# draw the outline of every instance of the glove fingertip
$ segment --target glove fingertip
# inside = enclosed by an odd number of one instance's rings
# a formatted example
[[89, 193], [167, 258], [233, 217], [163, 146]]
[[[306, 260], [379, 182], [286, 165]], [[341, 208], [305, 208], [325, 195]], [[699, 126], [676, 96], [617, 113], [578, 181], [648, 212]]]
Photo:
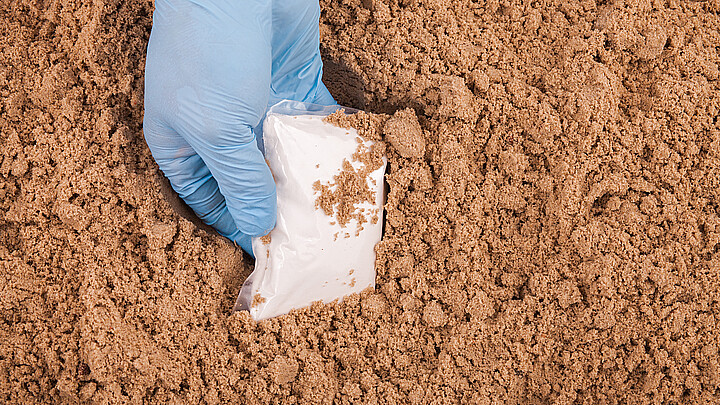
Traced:
[[312, 103], [327, 106], [337, 105], [336, 101], [324, 84], [321, 81], [318, 87], [317, 92]]
[[252, 247], [252, 238], [240, 232], [239, 231], [239, 235], [233, 239], [238, 246], [239, 246], [252, 257], [255, 258]]
[[270, 197], [260, 201], [256, 201], [251, 208], [250, 207], [242, 218], [246, 219], [237, 224], [240, 231], [254, 237], [266, 236], [275, 227], [277, 212], [276, 196], [274, 192]]

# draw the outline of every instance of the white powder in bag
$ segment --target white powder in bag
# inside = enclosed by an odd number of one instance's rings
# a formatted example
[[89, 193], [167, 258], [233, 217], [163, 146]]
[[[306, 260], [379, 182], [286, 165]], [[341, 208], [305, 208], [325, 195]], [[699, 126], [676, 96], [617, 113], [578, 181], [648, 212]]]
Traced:
[[278, 212], [276, 226], [267, 238], [253, 238], [253, 251], [256, 257], [255, 269], [243, 285], [235, 306], [235, 310], [248, 310], [256, 321], [285, 314], [291, 310], [308, 306], [315, 301], [330, 302], [375, 285], [374, 248], [381, 238], [384, 189], [385, 158], [381, 167], [371, 172], [366, 179], [368, 187], [374, 195], [374, 201], [355, 203], [356, 212], [366, 220], [361, 224], [353, 217], [342, 227], [335, 216], [329, 216], [315, 205], [318, 197], [317, 184], [330, 184], [331, 190], [334, 177], [342, 171], [343, 162], [347, 160], [358, 173], [365, 163], [354, 161], [353, 156], [360, 148], [370, 148], [373, 142], [360, 139], [356, 130], [337, 127], [322, 120], [334, 110], [328, 108], [312, 111], [305, 111], [306, 104], [285, 101], [271, 108], [263, 125], [265, 155], [276, 183]]

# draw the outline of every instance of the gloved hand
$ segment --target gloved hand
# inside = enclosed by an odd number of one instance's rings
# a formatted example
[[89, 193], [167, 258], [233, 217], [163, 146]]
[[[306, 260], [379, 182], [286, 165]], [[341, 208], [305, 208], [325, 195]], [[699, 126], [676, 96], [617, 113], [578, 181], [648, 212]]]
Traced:
[[252, 254], [251, 237], [266, 235], [274, 226], [276, 218], [276, 196], [273, 178], [258, 147], [256, 130], [270, 104], [286, 99], [329, 105], [336, 103], [322, 83], [322, 63], [319, 52], [319, 5], [317, 0], [156, 0], [153, 25], [146, 60], [144, 134], [154, 158], [177, 192], [202, 220]]

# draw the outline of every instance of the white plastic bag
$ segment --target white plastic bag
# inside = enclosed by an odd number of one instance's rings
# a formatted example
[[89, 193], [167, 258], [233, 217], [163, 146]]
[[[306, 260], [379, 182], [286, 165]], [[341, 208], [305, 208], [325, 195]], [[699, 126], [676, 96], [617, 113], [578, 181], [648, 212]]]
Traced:
[[371, 172], [366, 179], [369, 190], [374, 194], [374, 201], [354, 204], [363, 224], [353, 217], [343, 227], [335, 216], [329, 216], [315, 204], [319, 196], [318, 185], [327, 185], [332, 190], [334, 177], [342, 172], [344, 160], [359, 172], [364, 163], [354, 160], [353, 156], [359, 149], [371, 147], [372, 141], [362, 140], [354, 129], [339, 128], [322, 120], [341, 107], [326, 107], [284, 100], [272, 107], [269, 111], [263, 125], [265, 155], [276, 182], [278, 208], [276, 228], [266, 237], [253, 239], [253, 246], [256, 262], [254, 271], [244, 283], [235, 305], [235, 310], [248, 310], [255, 321], [282, 315], [293, 309], [305, 307], [316, 301], [329, 302], [375, 285], [374, 248], [381, 238], [384, 197], [384, 177], [386, 162], [383, 157], [382, 167]]

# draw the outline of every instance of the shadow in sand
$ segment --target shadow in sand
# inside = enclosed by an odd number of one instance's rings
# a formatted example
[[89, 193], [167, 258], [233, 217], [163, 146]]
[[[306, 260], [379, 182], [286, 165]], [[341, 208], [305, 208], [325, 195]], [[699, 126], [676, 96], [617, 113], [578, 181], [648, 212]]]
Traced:
[[361, 78], [354, 72], [341, 60], [337, 60], [331, 57], [328, 52], [321, 49], [323, 60], [323, 82], [336, 100], [340, 105], [354, 108], [362, 110], [366, 109], [365, 87]]
[[210, 226], [205, 224], [195, 213], [179, 196], [172, 187], [168, 179], [164, 175], [160, 177], [161, 184], [160, 185], [161, 193], [171, 206], [179, 215], [193, 223], [197, 227], [204, 230], [209, 233], [214, 234], [218, 233]]

